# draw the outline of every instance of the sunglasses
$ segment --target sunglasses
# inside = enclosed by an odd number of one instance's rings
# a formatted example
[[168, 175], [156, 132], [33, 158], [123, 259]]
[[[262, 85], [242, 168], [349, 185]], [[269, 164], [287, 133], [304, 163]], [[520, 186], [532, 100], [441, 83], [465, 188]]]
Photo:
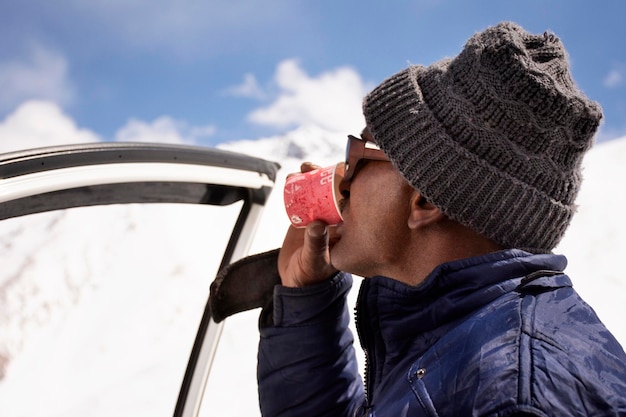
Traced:
[[363, 160], [367, 160], [390, 161], [375, 143], [364, 139], [349, 135], [346, 148], [345, 165], [345, 174], [341, 182], [349, 183], [355, 175], [358, 163]]

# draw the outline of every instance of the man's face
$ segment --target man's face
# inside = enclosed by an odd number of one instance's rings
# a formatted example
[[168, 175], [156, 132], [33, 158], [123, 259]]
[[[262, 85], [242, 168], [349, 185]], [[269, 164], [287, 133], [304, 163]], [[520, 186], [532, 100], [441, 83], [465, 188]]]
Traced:
[[[338, 238], [331, 251], [331, 262], [335, 268], [363, 276], [385, 275], [396, 268], [401, 259], [401, 249], [409, 231], [407, 224], [410, 207], [410, 199], [413, 189], [390, 162], [379, 160], [365, 160], [360, 162], [350, 182], [342, 185], [348, 197], [341, 203], [343, 222], [337, 229]], [[374, 140], [366, 129], [361, 136], [365, 139]]]

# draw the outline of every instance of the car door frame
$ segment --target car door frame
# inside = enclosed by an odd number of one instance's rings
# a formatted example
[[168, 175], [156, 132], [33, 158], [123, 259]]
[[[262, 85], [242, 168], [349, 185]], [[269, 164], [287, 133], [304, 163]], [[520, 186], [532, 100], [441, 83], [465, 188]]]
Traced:
[[[149, 143], [100, 142], [23, 150], [0, 155], [0, 220], [43, 212], [83, 206], [138, 203], [174, 203], [228, 205], [238, 201], [243, 202], [225, 250], [221, 259], [220, 268], [247, 255], [260, 217], [275, 182], [279, 164], [258, 158], [208, 147]], [[224, 322], [216, 323], [211, 317], [207, 295], [207, 301], [191, 352], [173, 413], [173, 417], [193, 417], [198, 415]]]

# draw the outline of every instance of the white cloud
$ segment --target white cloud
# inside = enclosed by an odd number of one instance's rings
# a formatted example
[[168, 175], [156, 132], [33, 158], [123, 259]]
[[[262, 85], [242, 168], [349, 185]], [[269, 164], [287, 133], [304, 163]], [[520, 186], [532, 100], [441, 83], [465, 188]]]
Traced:
[[74, 143], [94, 142], [100, 140], [94, 133], [88, 130], [78, 128], [74, 121], [62, 111], [57, 104], [46, 101], [31, 100], [21, 105], [12, 113], [7, 116], [4, 121], [0, 122], [0, 152], [7, 152], [24, 149]]
[[266, 93], [263, 90], [258, 83], [256, 78], [254, 74], [248, 73], [245, 74], [243, 83], [229, 88], [225, 92], [225, 94], [240, 97], [245, 97], [257, 99], [263, 99], [266, 97]]
[[297, 126], [316, 125], [332, 131], [360, 130], [365, 125], [361, 110], [362, 99], [367, 90], [367, 86], [362, 80], [359, 74], [353, 68], [343, 67], [325, 72], [316, 77], [310, 77], [295, 60], [285, 60], [279, 64], [275, 76], [275, 82], [279, 89], [279, 95], [272, 103], [265, 107], [254, 110], [249, 116], [249, 120], [255, 123], [282, 128]]
[[604, 78], [603, 82], [604, 86], [608, 88], [613, 88], [617, 87], [621, 85], [624, 77], [622, 71], [616, 70], [618, 69], [614, 69], [609, 72], [609, 74]]
[[[56, 103], [39, 100], [32, 100], [24, 103], [0, 122], [0, 153], [32, 148], [69, 144], [102, 141], [99, 137], [90, 130], [79, 128], [71, 117], [64, 113]], [[193, 144], [215, 133], [215, 127], [211, 125], [203, 126], [193, 126], [183, 121], [176, 120], [168, 116], [162, 116], [151, 122], [133, 119], [118, 130], [115, 136], [115, 141], [134, 142], [147, 142]]]
[[50, 100], [62, 105], [69, 104], [73, 98], [73, 88], [68, 78], [68, 64], [64, 57], [54, 52], [47, 50], [40, 46], [32, 46], [25, 57], [5, 62], [0, 62], [0, 111], [9, 110], [29, 99], [39, 99]]
[[213, 135], [216, 128], [210, 125], [206, 126], [190, 126], [187, 122], [176, 120], [168, 116], [162, 116], [151, 122], [146, 122], [136, 119], [132, 119], [116, 133], [115, 140], [122, 142], [148, 142], [188, 144], [196, 143], [199, 139]]

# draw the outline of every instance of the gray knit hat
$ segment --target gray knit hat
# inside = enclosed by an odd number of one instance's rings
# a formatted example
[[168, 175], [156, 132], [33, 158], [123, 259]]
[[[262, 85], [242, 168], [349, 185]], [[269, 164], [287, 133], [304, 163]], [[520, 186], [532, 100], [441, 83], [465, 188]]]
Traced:
[[531, 35], [516, 24], [506, 22], [474, 34], [457, 57], [440, 61], [428, 66], [412, 66], [390, 77], [365, 97], [363, 107], [366, 122], [378, 144], [408, 181], [446, 215], [504, 246], [524, 249], [534, 252], [550, 252], [561, 239], [575, 211], [575, 200], [581, 181], [581, 160], [593, 142], [593, 136], [602, 117], [601, 107], [586, 97], [575, 85], [570, 75], [567, 54], [559, 39], [550, 34]]

